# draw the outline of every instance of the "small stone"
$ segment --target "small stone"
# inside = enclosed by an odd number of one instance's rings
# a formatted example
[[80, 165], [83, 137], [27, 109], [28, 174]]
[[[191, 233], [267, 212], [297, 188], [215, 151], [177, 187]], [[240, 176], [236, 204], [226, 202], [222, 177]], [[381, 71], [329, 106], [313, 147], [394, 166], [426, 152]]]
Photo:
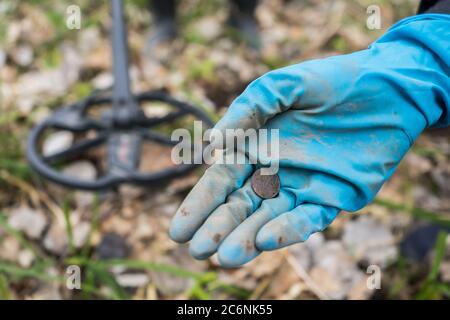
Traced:
[[199, 35], [206, 40], [212, 40], [220, 35], [221, 31], [221, 25], [216, 17], [206, 17], [201, 19], [195, 24], [195, 28]]
[[325, 241], [325, 239], [323, 233], [318, 232], [313, 234], [312, 234], [305, 243], [304, 243], [307, 248], [312, 252], [319, 249], [324, 245]]
[[76, 204], [77, 208], [85, 209], [89, 208], [94, 204], [96, 196], [94, 192], [78, 190], [74, 192], [74, 200]]
[[20, 249], [21, 246], [17, 239], [13, 237], [5, 237], [7, 238], [2, 237], [0, 243], [0, 261], [16, 261], [18, 257], [17, 258], [17, 253]]
[[8, 222], [13, 228], [17, 230], [22, 231], [29, 237], [35, 239], [39, 238], [43, 231], [47, 223], [46, 216], [41, 212], [33, 209], [27, 206], [21, 206], [10, 211], [10, 216]]
[[[188, 247], [185, 245], [176, 247], [172, 252], [157, 256], [155, 262], [170, 265], [175, 265], [188, 271], [197, 272], [203, 272], [207, 265], [205, 261], [197, 261], [191, 258], [188, 252]], [[193, 279], [190, 279], [178, 277], [174, 277], [167, 273], [151, 271], [150, 274], [152, 278], [152, 283], [154, 283], [160, 292], [165, 295], [175, 295], [187, 291], [193, 284]]]
[[[46, 282], [48, 283], [43, 283], [41, 284], [36, 292], [34, 292], [30, 299], [35, 300], [61, 300], [62, 298], [60, 291], [60, 285], [56, 282]], [[46, 275], [53, 277], [58, 277], [59, 273], [57, 269], [53, 267], [50, 267], [44, 271]]]
[[450, 282], [450, 261], [445, 261], [441, 263], [440, 270], [440, 276], [441, 274], [442, 281], [447, 283]]
[[144, 239], [149, 239], [153, 236], [155, 232], [153, 227], [149, 218], [146, 214], [140, 214], [137, 218], [137, 226], [135, 232], [131, 235], [134, 237], [139, 240]]
[[121, 287], [132, 288], [142, 287], [149, 283], [150, 278], [147, 274], [143, 273], [122, 273], [124, 274], [119, 274], [115, 276], [116, 280]]
[[96, 48], [101, 45], [101, 36], [100, 31], [98, 27], [92, 26], [93, 27], [83, 28], [79, 34], [78, 41], [78, 47], [80, 51], [80, 52], [84, 57], [90, 53]]
[[35, 258], [33, 252], [32, 252], [29, 250], [21, 250], [18, 255], [18, 262], [21, 267], [26, 268], [30, 267], [32, 264]]
[[304, 242], [303, 244], [299, 244], [289, 247], [288, 249], [297, 262], [304, 270], [308, 270], [311, 268], [312, 264], [312, 257], [311, 253], [309, 249]]
[[35, 104], [35, 99], [29, 96], [19, 96], [16, 101], [17, 109], [20, 113], [24, 115], [28, 115], [32, 110]]
[[397, 250], [393, 236], [390, 230], [373, 218], [369, 216], [362, 216], [357, 219], [349, 222], [344, 226], [343, 242], [348, 249], [354, 256], [357, 260], [365, 260], [370, 264], [374, 264], [378, 265], [382, 268], [386, 267], [389, 263], [394, 260], [397, 255]]
[[81, 222], [74, 227], [73, 230], [73, 238], [74, 246], [78, 248], [81, 248], [86, 242], [87, 241], [90, 230], [90, 225], [89, 223], [84, 221], [85, 222]]
[[100, 260], [101, 259], [119, 259], [127, 257], [129, 253], [130, 249], [124, 238], [116, 234], [112, 233], [109, 233], [104, 235], [96, 249], [96, 252]]
[[1, 50], [0, 51], [0, 69], [3, 68], [6, 62], [6, 55], [5, 51]]
[[412, 152], [409, 152], [405, 157], [405, 162], [408, 166], [411, 169], [408, 171], [413, 177], [417, 177], [423, 174], [427, 173], [431, 171], [433, 167], [431, 160], [424, 156], [419, 155]]
[[67, 149], [72, 145], [74, 138], [74, 134], [69, 131], [59, 131], [52, 134], [44, 141], [43, 146], [42, 152], [44, 156], [49, 156], [57, 153]]
[[261, 169], [258, 169], [253, 175], [251, 179], [251, 183], [253, 191], [260, 197], [264, 199], [268, 199], [273, 198], [279, 193], [280, 187], [280, 182], [278, 174], [264, 175], [261, 174]]
[[450, 195], [450, 170], [446, 164], [445, 166], [441, 166], [437, 168], [431, 172], [431, 177], [439, 189], [440, 193], [444, 195]]
[[68, 245], [68, 239], [66, 231], [64, 227], [59, 225], [57, 222], [54, 222], [45, 236], [43, 243], [44, 247], [49, 251], [53, 253], [61, 255], [65, 253]]
[[63, 174], [82, 180], [93, 180], [96, 178], [97, 174], [96, 168], [94, 166], [91, 162], [87, 161], [77, 161], [70, 164], [63, 169]]
[[15, 63], [20, 66], [25, 67], [31, 64], [33, 60], [33, 50], [31, 46], [27, 45], [22, 45], [15, 48], [12, 53], [12, 57]]
[[103, 72], [105, 73], [101, 73], [92, 80], [92, 83], [95, 89], [101, 90], [105, 90], [111, 88], [114, 80], [112, 74], [109, 72]]
[[123, 199], [129, 199], [134, 200], [139, 197], [143, 195], [145, 191], [145, 189], [140, 186], [133, 185], [129, 184], [122, 184], [118, 186], [118, 187], [120, 195]]
[[323, 245], [312, 252], [314, 259], [314, 267], [311, 269], [310, 274], [312, 278], [324, 293], [332, 299], [341, 299], [345, 298], [364, 276], [363, 272], [359, 270], [356, 263], [340, 241], [334, 240], [323, 242]]

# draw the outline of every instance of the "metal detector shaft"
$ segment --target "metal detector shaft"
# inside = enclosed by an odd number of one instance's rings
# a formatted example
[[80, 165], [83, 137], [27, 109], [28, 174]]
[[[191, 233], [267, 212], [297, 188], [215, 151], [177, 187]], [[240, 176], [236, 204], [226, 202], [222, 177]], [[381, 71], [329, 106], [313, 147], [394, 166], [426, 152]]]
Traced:
[[125, 22], [123, 12], [123, 0], [111, 0], [112, 30], [111, 28], [113, 64], [114, 86], [113, 97], [116, 107], [128, 102], [132, 96], [130, 88], [129, 67], [128, 60], [127, 39], [127, 35], [125, 27]]

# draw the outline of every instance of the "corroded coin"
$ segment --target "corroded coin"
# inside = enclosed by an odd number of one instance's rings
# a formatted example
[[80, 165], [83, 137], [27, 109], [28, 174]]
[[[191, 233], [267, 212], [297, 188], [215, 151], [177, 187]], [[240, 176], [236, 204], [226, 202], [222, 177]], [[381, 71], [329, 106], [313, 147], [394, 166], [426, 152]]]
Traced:
[[261, 174], [261, 169], [257, 169], [252, 176], [251, 181], [252, 188], [255, 193], [260, 197], [264, 199], [268, 199], [273, 198], [278, 195], [280, 188], [280, 182], [278, 174], [264, 175]]

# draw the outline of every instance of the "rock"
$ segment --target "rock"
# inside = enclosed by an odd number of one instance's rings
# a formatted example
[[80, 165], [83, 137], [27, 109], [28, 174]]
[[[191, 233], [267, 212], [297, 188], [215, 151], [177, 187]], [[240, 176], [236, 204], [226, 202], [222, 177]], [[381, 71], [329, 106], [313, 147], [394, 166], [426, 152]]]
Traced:
[[1, 50], [0, 51], [0, 69], [1, 69], [5, 66], [6, 60], [6, 55], [5, 51]]
[[274, 274], [281, 266], [283, 263], [283, 255], [281, 249], [280, 251], [276, 251], [268, 253], [262, 254], [248, 264], [245, 269], [250, 273], [256, 278], [261, 278], [265, 276], [269, 276]]
[[21, 35], [22, 31], [22, 25], [21, 21], [12, 21], [9, 25], [6, 36], [6, 43], [12, 44], [18, 41]]
[[[40, 285], [37, 291], [30, 298], [34, 300], [61, 300], [62, 298], [60, 291], [59, 286], [56, 282], [48, 282]], [[58, 270], [52, 267], [46, 270], [45, 269], [45, 273], [49, 276], [56, 277], [58, 276]]]
[[17, 92], [22, 96], [31, 96], [36, 98], [40, 95], [45, 94], [51, 96], [58, 96], [63, 95], [67, 88], [63, 79], [63, 76], [60, 71], [55, 69], [50, 70], [29, 72], [20, 77], [17, 83]]
[[30, 297], [33, 300], [61, 300], [62, 298], [58, 286], [53, 284], [46, 284], [42, 286]]
[[31, 112], [33, 108], [35, 103], [35, 99], [31, 97], [25, 96], [21, 96], [17, 98], [16, 102], [17, 108], [20, 113], [24, 115], [28, 115]]
[[165, 116], [172, 112], [172, 108], [167, 105], [163, 103], [153, 102], [153, 103], [145, 105], [143, 107], [144, 112], [147, 117], [151, 117], [160, 118]]
[[373, 295], [373, 290], [369, 289], [368, 290], [367, 281], [367, 275], [364, 275], [357, 280], [350, 290], [347, 295], [348, 300], [365, 300], [371, 298], [369, 297]]
[[310, 269], [313, 265], [313, 252], [321, 247], [325, 241], [322, 233], [316, 233], [311, 235], [307, 241], [303, 243], [301, 243], [288, 247], [288, 249], [295, 258], [298, 264], [306, 271]]
[[[203, 272], [206, 267], [206, 261], [198, 261], [192, 258], [189, 254], [187, 245], [179, 245], [169, 254], [158, 256], [156, 262], [159, 263], [175, 266], [194, 272]], [[194, 280], [180, 277], [174, 277], [173, 275], [166, 273], [152, 271], [151, 273], [152, 281], [161, 292], [166, 295], [172, 295], [181, 293], [191, 288]]]
[[87, 55], [100, 45], [101, 36], [99, 28], [93, 26], [88, 28], [83, 28], [79, 34], [78, 43], [78, 47], [80, 51], [83, 56]]
[[65, 227], [60, 225], [59, 223], [55, 221], [52, 224], [50, 228], [46, 234], [43, 243], [44, 247], [49, 251], [55, 254], [64, 255], [66, 252], [68, 244], [68, 239]]
[[448, 283], [450, 282], [450, 261], [445, 261], [441, 263], [440, 269], [440, 273], [442, 281]]
[[415, 204], [422, 208], [433, 211], [437, 211], [442, 210], [443, 199], [434, 194], [431, 190], [422, 185], [415, 185], [412, 189], [412, 196], [414, 200]]
[[129, 288], [133, 288], [142, 287], [149, 283], [150, 279], [150, 278], [147, 274], [143, 273], [123, 273], [115, 276], [117, 283], [123, 287]]
[[154, 228], [152, 227], [151, 220], [146, 214], [139, 214], [137, 218], [137, 226], [135, 231], [132, 235], [135, 239], [140, 240], [150, 239], [154, 234]]
[[26, 268], [30, 267], [32, 264], [35, 258], [33, 252], [30, 251], [30, 250], [24, 249], [26, 250], [21, 250], [18, 255], [18, 262], [21, 267]]
[[15, 89], [19, 97], [21, 98], [25, 97], [33, 100], [33, 105], [36, 105], [38, 101], [40, 101], [42, 95], [47, 95], [53, 97], [61, 96], [65, 94], [71, 85], [73, 85], [78, 79], [82, 61], [75, 49], [68, 45], [64, 45], [60, 48], [63, 55], [63, 63], [56, 69], [44, 70], [29, 72], [20, 77], [16, 84]]
[[127, 257], [130, 252], [130, 248], [123, 237], [113, 233], [106, 233], [102, 238], [99, 244], [96, 248], [95, 251], [99, 259], [119, 259]]
[[404, 160], [410, 169], [408, 172], [414, 177], [430, 172], [433, 167], [431, 160], [426, 157], [417, 154], [413, 152], [408, 152], [410, 153], [407, 153]]
[[74, 139], [74, 134], [69, 131], [57, 131], [49, 136], [43, 143], [42, 151], [44, 156], [48, 156], [52, 155], [69, 148], [72, 144]]
[[325, 242], [325, 239], [322, 233], [318, 232], [313, 234], [312, 234], [305, 243], [304, 243], [307, 248], [312, 251], [317, 250], [322, 247]]
[[334, 299], [341, 299], [345, 297], [346, 292], [340, 288], [341, 283], [339, 278], [335, 278], [332, 273], [325, 269], [321, 267], [315, 266], [311, 270], [309, 275], [313, 280], [319, 287], [321, 291], [325, 293], [328, 296]]
[[18, 257], [17, 256], [17, 252], [19, 252], [20, 248], [20, 244], [17, 240], [16, 238], [10, 237], [5, 237], [7, 238], [2, 237], [0, 243], [0, 261], [16, 261]]
[[216, 38], [220, 35], [221, 31], [221, 25], [220, 21], [218, 21], [217, 17], [212, 16], [208, 16], [208, 17], [201, 18], [201, 19], [197, 21], [194, 27], [196, 32], [203, 38], [208, 41], [212, 40]]
[[311, 252], [308, 248], [305, 243], [301, 243], [303, 244], [297, 244], [290, 247], [288, 249], [292, 255], [293, 256], [294, 256], [297, 262], [304, 270], [308, 270], [311, 268], [312, 264], [312, 256]]
[[315, 233], [304, 243], [289, 247], [288, 249], [299, 265], [307, 272], [323, 294], [333, 299], [342, 299], [346, 297], [350, 299], [355, 299], [367, 297], [372, 293], [367, 287], [365, 281], [366, 277], [358, 268], [356, 263], [345, 249], [341, 241], [330, 241], [326, 242], [322, 233]]
[[33, 59], [33, 50], [31, 46], [27, 45], [21, 45], [17, 47], [16, 47], [11, 54], [12, 58], [16, 64], [22, 67], [24, 67], [28, 66], [32, 63]]
[[351, 46], [357, 49], [361, 49], [365, 48], [370, 44], [371, 40], [367, 36], [365, 32], [357, 25], [345, 25], [339, 30], [339, 34], [344, 38], [347, 43], [351, 44]]
[[264, 298], [275, 299], [281, 297], [289, 291], [292, 287], [294, 285], [299, 283], [299, 277], [291, 267], [287, 264], [283, 264], [275, 273], [269, 286], [264, 294]]
[[448, 167], [448, 163], [446, 163], [445, 166], [441, 166], [437, 168], [431, 172], [431, 177], [438, 187], [441, 194], [446, 195], [450, 195], [450, 170]]
[[194, 172], [188, 175], [172, 180], [170, 183], [167, 187], [167, 192], [171, 195], [189, 190], [198, 182], [199, 178], [198, 174]]
[[365, 260], [370, 264], [375, 264], [382, 268], [386, 267], [390, 262], [396, 258], [397, 254], [397, 249], [395, 244], [395, 240], [390, 230], [373, 218], [369, 216], [360, 216], [360, 217], [347, 223], [344, 227], [343, 236], [342, 240], [346, 247], [357, 260]]
[[310, 272], [310, 276], [323, 292], [332, 299], [341, 299], [345, 298], [356, 284], [364, 277], [364, 273], [359, 270], [355, 262], [346, 250], [342, 242], [335, 240], [325, 242], [320, 248], [313, 251], [314, 265]]
[[61, 66], [58, 70], [62, 73], [62, 77], [64, 81], [65, 87], [68, 89], [72, 85], [76, 83], [79, 79], [80, 72], [83, 64], [83, 60], [79, 53], [77, 49], [72, 46], [64, 43], [61, 47], [61, 51], [63, 56], [63, 62]]
[[97, 171], [93, 164], [88, 161], [83, 160], [79, 161], [73, 162], [72, 163], [63, 168], [63, 174], [82, 180], [93, 180], [95, 179], [97, 175]]
[[145, 189], [141, 186], [139, 186], [128, 184], [120, 184], [118, 188], [121, 198], [125, 200], [132, 200], [132, 201], [141, 196], [145, 193]]
[[116, 234], [123, 237], [126, 237], [130, 235], [134, 232], [135, 227], [135, 223], [136, 222], [131, 219], [127, 219], [118, 214], [114, 214], [114, 215], [110, 217], [104, 222], [102, 227], [105, 232]]
[[105, 90], [111, 88], [114, 80], [112, 74], [109, 72], [103, 72], [96, 76], [92, 81], [92, 83], [95, 89], [101, 90]]
[[89, 234], [91, 228], [89, 223], [84, 221], [74, 226], [73, 231], [73, 238], [74, 246], [78, 248], [81, 248], [86, 242], [88, 238]]
[[180, 205], [180, 203], [179, 199], [174, 199], [173, 203], [163, 204], [165, 205], [158, 206], [158, 212], [159, 212], [163, 215], [170, 217], [172, 217]]
[[41, 212], [33, 209], [24, 205], [14, 209], [10, 213], [8, 222], [13, 228], [17, 230], [22, 231], [29, 237], [35, 239], [39, 238], [47, 224], [47, 220], [45, 215]]
[[80, 191], [78, 190], [74, 192], [74, 200], [78, 208], [86, 209], [91, 207], [94, 203], [95, 201], [95, 197], [96, 197], [94, 192], [84, 191]]
[[142, 68], [141, 70], [143, 78], [152, 83], [153, 86], [157, 88], [160, 87], [165, 87], [169, 73], [165, 66], [159, 63], [155, 60], [151, 59], [142, 58]]

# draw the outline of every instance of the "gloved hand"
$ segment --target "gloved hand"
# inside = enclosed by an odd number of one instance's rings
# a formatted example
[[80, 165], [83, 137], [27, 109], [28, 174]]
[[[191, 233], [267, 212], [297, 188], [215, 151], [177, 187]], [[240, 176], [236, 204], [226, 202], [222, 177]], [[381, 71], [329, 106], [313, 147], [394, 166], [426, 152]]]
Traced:
[[224, 266], [238, 266], [256, 257], [261, 251], [272, 250], [306, 240], [312, 233], [323, 230], [334, 220], [340, 210], [355, 211], [369, 203], [386, 180], [391, 176], [399, 162], [425, 127], [449, 125], [450, 119], [450, 15], [426, 14], [405, 19], [394, 26], [382, 37], [367, 49], [352, 54], [311, 61], [269, 72], [249, 85], [245, 92], [237, 98], [215, 128], [223, 131], [228, 128], [256, 128], [279, 129], [280, 148], [279, 171], [281, 190], [276, 198], [263, 200], [255, 194], [248, 179], [259, 166], [250, 165], [212, 165], [184, 201], [173, 219], [170, 230], [170, 237], [179, 243], [191, 240], [190, 253], [201, 260], [217, 252], [220, 263]]

